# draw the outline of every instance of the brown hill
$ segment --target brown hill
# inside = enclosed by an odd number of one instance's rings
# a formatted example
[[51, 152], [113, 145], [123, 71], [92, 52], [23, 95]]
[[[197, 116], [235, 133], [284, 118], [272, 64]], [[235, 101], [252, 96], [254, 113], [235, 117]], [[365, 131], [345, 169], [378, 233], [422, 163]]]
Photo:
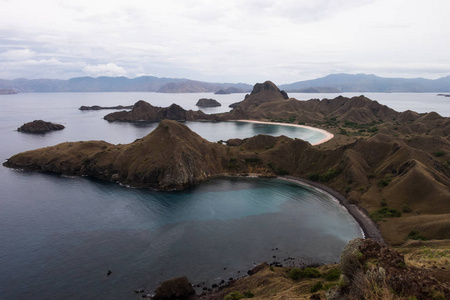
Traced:
[[187, 111], [178, 105], [174, 104], [166, 108], [152, 106], [152, 105], [142, 100], [135, 103], [131, 111], [123, 111], [111, 113], [105, 116], [104, 119], [110, 122], [118, 121], [127, 122], [155, 122], [167, 119], [180, 121], [205, 120], [210, 119], [210, 116], [206, 115], [201, 111], [193, 111], [191, 110]]
[[208, 142], [193, 132], [186, 126], [173, 121], [166, 120], [161, 122], [155, 130], [145, 137], [127, 145], [114, 145], [101, 141], [78, 142], [74, 143], [64, 143], [54, 146], [25, 152], [11, 157], [4, 165], [10, 167], [47, 171], [71, 175], [86, 175], [106, 180], [116, 181], [138, 187], [165, 189], [176, 189], [208, 178], [223, 172], [221, 159], [224, 155], [225, 149], [218, 144]]

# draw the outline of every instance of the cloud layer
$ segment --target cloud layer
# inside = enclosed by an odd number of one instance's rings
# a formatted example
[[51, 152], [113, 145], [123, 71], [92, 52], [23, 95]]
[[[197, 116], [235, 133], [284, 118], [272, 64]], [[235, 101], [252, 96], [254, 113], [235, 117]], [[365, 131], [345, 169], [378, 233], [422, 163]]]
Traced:
[[449, 75], [450, 59], [448, 55], [450, 23], [447, 13], [450, 9], [450, 2], [446, 0], [421, 1], [417, 0], [282, 0], [278, 1], [260, 0], [167, 0], [163, 1], [119, 0], [102, 1], [0, 0], [0, 78], [54, 78], [65, 79], [78, 76], [121, 76], [134, 77], [144, 75], [164, 77], [184, 77], [208, 81], [256, 82], [270, 79], [278, 83], [286, 83], [323, 76], [332, 73], [374, 73], [381, 76], [420, 77], [434, 78]]

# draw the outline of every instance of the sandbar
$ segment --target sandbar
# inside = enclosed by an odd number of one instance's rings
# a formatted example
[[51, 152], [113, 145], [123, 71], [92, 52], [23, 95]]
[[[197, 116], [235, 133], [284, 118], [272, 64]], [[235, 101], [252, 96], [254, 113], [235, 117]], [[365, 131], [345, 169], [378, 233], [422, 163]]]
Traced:
[[235, 121], [242, 122], [254, 123], [263, 124], [276, 125], [287, 126], [304, 128], [315, 131], [319, 132], [325, 135], [325, 137], [321, 140], [310, 145], [315, 146], [321, 144], [322, 144], [332, 139], [334, 136], [333, 134], [325, 130], [314, 127], [296, 124], [285, 123], [273, 122], [264, 121], [248, 120], [237, 120]]

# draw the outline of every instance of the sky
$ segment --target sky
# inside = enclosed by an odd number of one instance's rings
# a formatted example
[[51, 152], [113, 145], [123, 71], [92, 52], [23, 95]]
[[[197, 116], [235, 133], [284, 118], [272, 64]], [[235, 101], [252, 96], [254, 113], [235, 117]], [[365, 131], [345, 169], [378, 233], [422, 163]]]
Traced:
[[450, 75], [450, 1], [445, 0], [234, 0], [50, 0], [0, 0], [0, 79], [26, 78], [31, 79], [43, 78], [62, 79], [84, 76], [125, 76], [129, 78], [148, 76], [191, 79], [212, 82], [243, 82], [251, 84], [268, 80], [281, 84], [317, 78], [336, 73], [365, 73], [385, 77], [426, 78], [433, 79]]

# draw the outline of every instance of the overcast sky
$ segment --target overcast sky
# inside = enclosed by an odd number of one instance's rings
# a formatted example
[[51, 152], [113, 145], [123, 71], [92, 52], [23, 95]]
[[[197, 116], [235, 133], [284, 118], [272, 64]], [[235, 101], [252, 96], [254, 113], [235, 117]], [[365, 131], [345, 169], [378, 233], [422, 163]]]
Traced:
[[387, 77], [422, 77], [432, 79], [450, 75], [450, 0], [444, 0], [187, 0], [0, 0], [0, 79], [25, 78], [44, 78], [65, 79], [82, 76], [125, 76], [131, 78], [146, 75], [191, 79], [214, 82], [245, 82], [251, 84], [269, 79], [279, 84], [317, 78], [333, 73], [364, 73]]

